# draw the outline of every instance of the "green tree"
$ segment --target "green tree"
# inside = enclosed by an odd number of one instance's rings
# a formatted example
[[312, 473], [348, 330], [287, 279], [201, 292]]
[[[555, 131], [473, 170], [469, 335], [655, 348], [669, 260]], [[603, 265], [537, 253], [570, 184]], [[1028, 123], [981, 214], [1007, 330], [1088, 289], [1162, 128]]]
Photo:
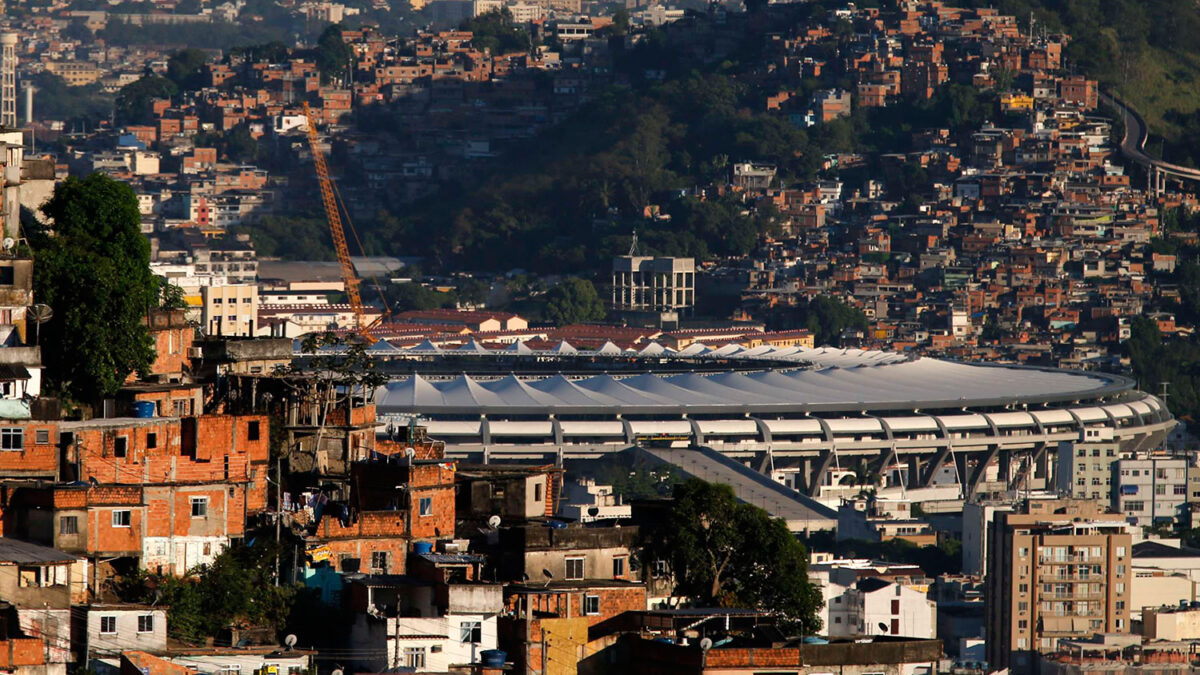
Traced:
[[149, 268], [149, 242], [140, 230], [140, 216], [136, 198], [129, 186], [97, 172], [83, 179], [71, 177], [59, 185], [42, 210], [53, 229], [36, 228], [29, 234], [35, 257], [34, 296], [55, 309], [53, 318], [41, 328], [42, 351], [48, 387], [77, 401], [92, 401], [115, 393], [130, 373], [148, 368], [154, 353], [143, 319], [148, 308], [158, 305], [158, 281]]
[[274, 582], [278, 545], [261, 537], [258, 545], [230, 547], [221, 552], [211, 564], [198, 566], [181, 577], [148, 574], [142, 571], [119, 578], [114, 589], [121, 599], [130, 602], [159, 602], [168, 607], [168, 622], [174, 637], [198, 644], [224, 629], [236, 624], [282, 628], [296, 595], [296, 589], [290, 585], [276, 586]]
[[128, 123], [146, 123], [152, 119], [151, 101], [155, 99], [168, 98], [178, 93], [178, 87], [169, 79], [154, 75], [148, 75], [121, 88], [116, 97], [116, 115], [121, 122]]
[[530, 51], [531, 39], [529, 33], [514, 22], [511, 12], [507, 8], [503, 7], [463, 21], [459, 28], [473, 33], [472, 46], [478, 49], [489, 51], [494, 55]]
[[602, 320], [606, 314], [604, 305], [591, 281], [578, 278], [570, 278], [552, 288], [547, 294], [547, 304], [544, 312], [546, 319], [559, 326]]
[[865, 315], [859, 310], [849, 306], [835, 298], [827, 296], [819, 296], [812, 299], [802, 313], [803, 323], [813, 334], [817, 345], [826, 344], [836, 346], [840, 343], [841, 333], [848, 328], [866, 329], [868, 325]]
[[167, 78], [180, 90], [188, 90], [197, 89], [203, 86], [203, 66], [208, 60], [208, 56], [203, 50], [188, 48], [175, 53], [168, 59], [167, 68]]
[[439, 292], [414, 282], [407, 282], [389, 286], [385, 291], [388, 298], [388, 305], [396, 312], [400, 312], [412, 310], [424, 310], [451, 307], [455, 306], [455, 298], [452, 294]]
[[337, 24], [332, 24], [326, 28], [318, 38], [315, 57], [317, 67], [325, 79], [336, 77], [345, 77], [349, 68], [353, 54], [351, 47], [344, 41], [341, 26]]
[[760, 508], [739, 502], [730, 486], [691, 479], [674, 487], [674, 504], [661, 523], [648, 531], [645, 547], [647, 560], [665, 560], [678, 582], [673, 594], [690, 597], [701, 606], [745, 607], [775, 613], [786, 628], [812, 634], [821, 628], [816, 613], [822, 603], [820, 594], [807, 577], [807, 550], [789, 531], [782, 520], [772, 518]]

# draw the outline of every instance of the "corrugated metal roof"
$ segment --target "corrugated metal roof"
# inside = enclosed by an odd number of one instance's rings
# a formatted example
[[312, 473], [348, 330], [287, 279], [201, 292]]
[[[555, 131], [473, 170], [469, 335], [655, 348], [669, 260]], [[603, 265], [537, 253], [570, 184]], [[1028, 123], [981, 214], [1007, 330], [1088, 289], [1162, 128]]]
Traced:
[[77, 557], [55, 549], [11, 538], [0, 537], [0, 563], [19, 564], [38, 564], [74, 562]]

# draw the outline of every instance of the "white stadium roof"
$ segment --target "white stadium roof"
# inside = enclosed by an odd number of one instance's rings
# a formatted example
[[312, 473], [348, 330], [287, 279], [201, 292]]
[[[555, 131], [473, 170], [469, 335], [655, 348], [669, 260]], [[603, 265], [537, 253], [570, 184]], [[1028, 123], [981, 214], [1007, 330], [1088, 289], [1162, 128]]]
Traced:
[[[746, 359], [740, 369], [721, 372], [644, 373], [625, 376], [601, 374], [571, 379], [562, 375], [532, 377], [463, 375], [439, 380], [417, 374], [396, 378], [377, 394], [379, 413], [462, 414], [650, 414], [679, 412], [712, 413], [957, 408], [1097, 399], [1132, 389], [1132, 381], [1114, 375], [1013, 366], [972, 364], [906, 356], [891, 352], [825, 348], [811, 349], [793, 347], [744, 350], [716, 350], [692, 359]], [[575, 358], [585, 359], [600, 353], [580, 350]], [[757, 361], [770, 370], [744, 370]], [[563, 354], [562, 345], [548, 352], [532, 352]]]

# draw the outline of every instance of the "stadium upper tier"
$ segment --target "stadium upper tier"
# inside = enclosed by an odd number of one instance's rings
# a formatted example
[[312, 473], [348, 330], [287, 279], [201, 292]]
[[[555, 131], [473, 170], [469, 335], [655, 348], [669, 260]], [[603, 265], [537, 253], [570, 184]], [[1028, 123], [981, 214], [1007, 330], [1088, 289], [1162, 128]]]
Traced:
[[[1122, 415], [1159, 413], [1159, 401], [1134, 391], [1131, 379], [1113, 375], [1002, 365], [969, 364], [857, 349], [760, 347], [672, 353], [656, 350], [625, 355], [640, 359], [679, 359], [675, 372], [624, 374], [600, 373], [572, 378], [560, 374], [532, 377], [515, 374], [480, 374], [467, 372], [451, 377], [428, 377], [418, 372], [396, 378], [378, 393], [377, 401], [380, 414], [524, 416], [529, 415], [645, 415], [798, 414], [844, 411], [930, 410], [1030, 408], [1028, 415], [1056, 403], [1075, 404], [1103, 400]], [[730, 366], [725, 371], [678, 372], [687, 362], [721, 360]], [[573, 359], [608, 356], [598, 351], [572, 353]], [[549, 351], [556, 358], [564, 356], [562, 351]]]

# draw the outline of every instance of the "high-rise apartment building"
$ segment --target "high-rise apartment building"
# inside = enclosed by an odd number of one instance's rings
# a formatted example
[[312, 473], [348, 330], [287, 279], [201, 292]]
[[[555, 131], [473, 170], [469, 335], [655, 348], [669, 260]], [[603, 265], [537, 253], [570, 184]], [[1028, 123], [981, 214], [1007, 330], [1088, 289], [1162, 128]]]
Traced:
[[1112, 474], [1114, 462], [1121, 457], [1121, 448], [1111, 428], [1088, 427], [1082, 430], [1079, 440], [1059, 443], [1056, 474], [1058, 492], [1079, 499], [1098, 499], [1108, 501], [1112, 491]]
[[1150, 526], [1162, 522], [1172, 523], [1185, 515], [1188, 498], [1188, 458], [1163, 455], [1144, 455], [1137, 457], [1118, 460], [1114, 466], [1113, 473], [1116, 484], [1112, 497], [1113, 509], [1124, 516], [1128, 523], [1140, 526]]
[[1007, 668], [1027, 672], [1034, 664], [1034, 653], [1057, 651], [1059, 639], [1086, 637], [1098, 632], [1128, 632], [1130, 628], [1129, 594], [1132, 577], [1132, 537], [1121, 515], [1106, 513], [1107, 501], [1062, 499], [1028, 501], [1013, 512], [996, 512], [989, 543], [985, 592], [987, 599], [986, 621], [988, 665], [994, 669]]

